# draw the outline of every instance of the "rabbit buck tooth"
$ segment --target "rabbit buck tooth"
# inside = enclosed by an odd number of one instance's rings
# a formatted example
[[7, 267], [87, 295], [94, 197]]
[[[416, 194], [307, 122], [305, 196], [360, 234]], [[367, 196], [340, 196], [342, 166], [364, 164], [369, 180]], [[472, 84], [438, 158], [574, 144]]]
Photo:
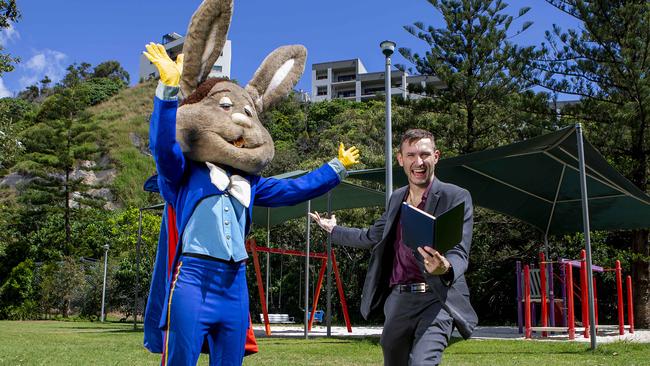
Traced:
[[244, 147], [245, 141], [243, 137], [241, 137], [234, 141], [233, 140], [233, 145], [238, 148]]

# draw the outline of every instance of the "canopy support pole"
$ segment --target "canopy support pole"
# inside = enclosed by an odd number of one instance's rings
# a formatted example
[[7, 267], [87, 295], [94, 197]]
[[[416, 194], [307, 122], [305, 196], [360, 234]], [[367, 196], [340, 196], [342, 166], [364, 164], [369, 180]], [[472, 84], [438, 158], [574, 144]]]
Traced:
[[[326, 313], [327, 337], [331, 337], [331, 290], [332, 282], [331, 278], [332, 274], [332, 246], [331, 233], [328, 233], [327, 244], [327, 271], [326, 294], [327, 297], [326, 302]], [[328, 192], [327, 197], [327, 205], [328, 217], [331, 217], [331, 192]]]
[[582, 129], [579, 123], [576, 126], [577, 145], [579, 158], [580, 178], [580, 183], [582, 202], [583, 224], [585, 240], [587, 274], [586, 283], [588, 291], [589, 323], [591, 349], [595, 350], [597, 345], [596, 334], [596, 330], [593, 281], [590, 233], [587, 190], [586, 181], [586, 176]]
[[305, 262], [305, 292], [304, 315], [304, 335], [305, 339], [308, 339], [309, 307], [309, 264], [310, 242], [310, 219], [309, 214], [311, 211], [311, 199], [307, 203], [306, 237], [307, 237], [306, 251]]
[[[266, 253], [266, 264], [265, 268], [266, 272], [265, 280], [266, 282], [266, 292], [265, 297], [267, 310], [269, 305], [268, 303], [269, 299], [270, 279], [270, 253]], [[267, 208], [267, 247], [271, 248], [270, 237], [270, 208]]]

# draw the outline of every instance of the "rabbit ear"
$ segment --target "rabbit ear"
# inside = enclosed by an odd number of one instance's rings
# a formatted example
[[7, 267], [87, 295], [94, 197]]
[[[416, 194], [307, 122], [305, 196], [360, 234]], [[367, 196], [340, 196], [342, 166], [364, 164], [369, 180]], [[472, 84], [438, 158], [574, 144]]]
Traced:
[[196, 88], [202, 82], [206, 79], [212, 67], [220, 55], [226, 40], [233, 10], [233, 0], [204, 0], [192, 16], [187, 33], [183, 48], [184, 60], [182, 75], [180, 85], [183, 96], [188, 97]]
[[306, 61], [307, 52], [304, 46], [297, 45], [279, 47], [267, 56], [258, 69], [252, 79], [245, 88], [254, 101], [256, 105], [257, 112], [260, 113], [267, 108], [287, 95], [297, 83], [303, 73]]

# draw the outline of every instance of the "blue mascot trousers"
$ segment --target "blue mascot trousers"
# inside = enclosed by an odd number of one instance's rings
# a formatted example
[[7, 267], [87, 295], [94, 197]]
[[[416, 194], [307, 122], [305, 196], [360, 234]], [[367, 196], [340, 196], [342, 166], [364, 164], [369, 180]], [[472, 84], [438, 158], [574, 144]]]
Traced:
[[210, 365], [242, 365], [246, 335], [249, 324], [249, 303], [245, 272], [245, 262], [231, 263], [193, 257], [183, 255], [180, 259], [171, 290], [169, 302], [168, 332], [166, 334], [162, 365], [196, 365], [205, 339], [207, 339], [210, 350]]

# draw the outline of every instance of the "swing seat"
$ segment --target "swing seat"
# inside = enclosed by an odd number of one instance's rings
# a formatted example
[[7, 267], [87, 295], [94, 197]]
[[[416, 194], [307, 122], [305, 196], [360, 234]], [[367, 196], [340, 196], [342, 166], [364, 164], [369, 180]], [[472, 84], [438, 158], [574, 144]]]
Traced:
[[[324, 315], [324, 311], [322, 310], [316, 310], [314, 313], [314, 319], [313, 321], [317, 323], [321, 323], [323, 321]], [[311, 312], [308, 312], [308, 317], [311, 317]]]
[[[270, 313], [268, 314], [269, 318], [269, 323], [275, 324], [290, 323], [295, 323], [294, 318], [295, 317], [290, 317], [289, 314]], [[264, 314], [260, 312], [259, 316], [261, 322], [264, 323]]]

